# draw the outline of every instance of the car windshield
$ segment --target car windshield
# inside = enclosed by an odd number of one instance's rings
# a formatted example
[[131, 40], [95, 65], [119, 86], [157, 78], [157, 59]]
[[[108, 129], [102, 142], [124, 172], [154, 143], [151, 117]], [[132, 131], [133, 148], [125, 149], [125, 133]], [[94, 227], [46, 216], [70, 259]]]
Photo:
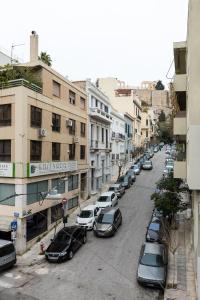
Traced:
[[111, 187], [110, 186], [109, 191], [115, 191], [115, 187]]
[[145, 161], [146, 166], [147, 165], [151, 165], [151, 161]]
[[123, 182], [124, 181], [124, 177], [119, 177], [117, 181], [119, 182]]
[[93, 211], [91, 210], [82, 210], [79, 216], [81, 217], [79, 218], [89, 218], [93, 217]]
[[163, 267], [164, 264], [163, 259], [161, 255], [148, 253], [144, 253], [144, 254], [141, 259], [140, 262], [143, 265], [155, 267]]
[[106, 224], [112, 224], [113, 220], [113, 215], [111, 214], [106, 213], [108, 214], [102, 214], [104, 213], [100, 214], [97, 220], [97, 223]]
[[134, 165], [134, 169], [138, 169], [138, 165]]
[[100, 196], [97, 201], [100, 202], [109, 202], [110, 200], [108, 196]]

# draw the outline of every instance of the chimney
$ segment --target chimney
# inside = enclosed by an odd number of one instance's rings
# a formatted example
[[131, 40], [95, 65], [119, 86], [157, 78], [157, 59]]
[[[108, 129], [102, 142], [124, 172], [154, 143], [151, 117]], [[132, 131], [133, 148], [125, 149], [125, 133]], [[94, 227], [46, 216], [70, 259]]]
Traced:
[[31, 32], [30, 41], [30, 62], [37, 61], [38, 59], [38, 36], [35, 31], [33, 31]]

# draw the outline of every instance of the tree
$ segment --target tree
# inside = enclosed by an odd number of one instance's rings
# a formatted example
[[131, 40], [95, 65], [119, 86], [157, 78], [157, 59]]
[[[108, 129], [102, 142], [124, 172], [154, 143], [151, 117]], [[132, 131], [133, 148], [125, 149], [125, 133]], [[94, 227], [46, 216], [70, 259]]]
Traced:
[[37, 58], [42, 61], [49, 66], [53, 65], [52, 64], [52, 60], [50, 56], [50, 55], [45, 52], [41, 52], [39, 57]]
[[166, 143], [171, 143], [173, 140], [173, 122], [172, 117], [173, 116], [169, 115], [168, 116], [165, 120], [165, 121], [158, 121], [156, 125], [156, 129], [157, 135], [159, 139], [160, 140], [165, 142]]
[[162, 82], [161, 80], [158, 80], [155, 87], [156, 90], [164, 90], [165, 88], [165, 87]]

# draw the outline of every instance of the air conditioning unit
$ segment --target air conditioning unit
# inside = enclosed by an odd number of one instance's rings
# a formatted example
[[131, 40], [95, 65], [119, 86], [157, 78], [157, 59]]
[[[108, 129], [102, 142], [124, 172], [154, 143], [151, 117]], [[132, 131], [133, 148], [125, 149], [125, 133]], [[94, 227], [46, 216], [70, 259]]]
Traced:
[[46, 137], [47, 134], [47, 130], [44, 128], [40, 128], [38, 133], [39, 137]]
[[72, 127], [73, 125], [73, 124], [72, 120], [66, 120], [66, 127]]
[[73, 141], [75, 142], [73, 143], [79, 143], [79, 137], [74, 137]]

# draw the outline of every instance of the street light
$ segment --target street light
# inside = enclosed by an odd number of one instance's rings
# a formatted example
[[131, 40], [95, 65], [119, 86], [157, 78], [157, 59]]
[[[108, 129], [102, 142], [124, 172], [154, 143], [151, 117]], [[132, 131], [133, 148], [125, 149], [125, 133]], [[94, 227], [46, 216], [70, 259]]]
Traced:
[[14, 48], [19, 46], [26, 45], [24, 44], [15, 44], [17, 45], [12, 44], [11, 47], [11, 64], [12, 66], [13, 58], [13, 52]]

